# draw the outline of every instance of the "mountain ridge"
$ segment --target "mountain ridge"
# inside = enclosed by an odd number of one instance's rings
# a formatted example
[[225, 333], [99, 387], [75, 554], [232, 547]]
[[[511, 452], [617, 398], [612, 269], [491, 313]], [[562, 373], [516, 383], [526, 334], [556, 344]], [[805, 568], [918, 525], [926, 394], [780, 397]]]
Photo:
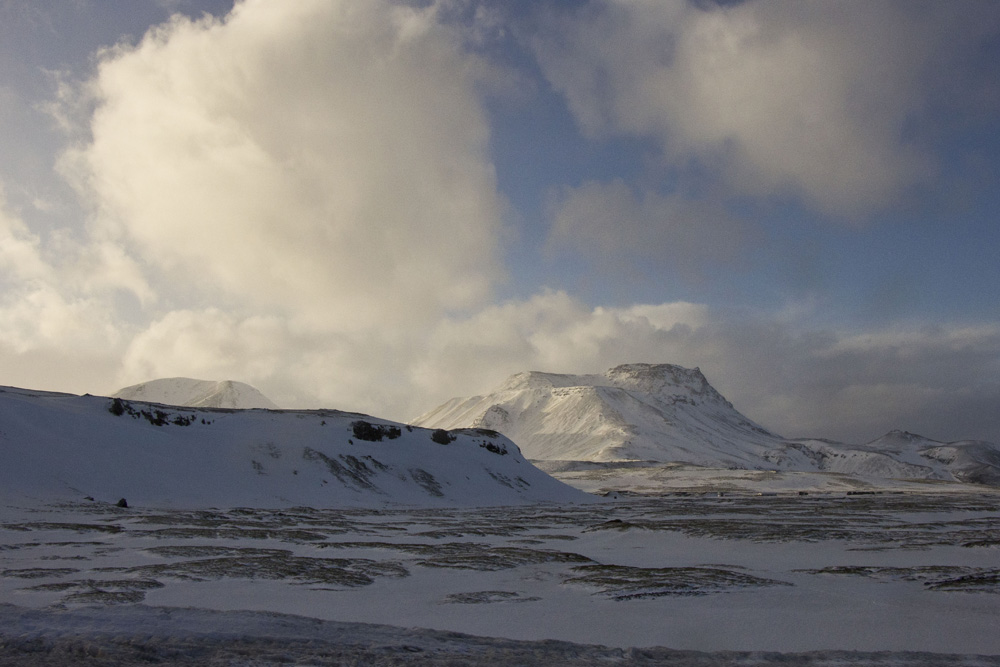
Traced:
[[86, 496], [111, 503], [124, 496], [130, 504], [182, 507], [217, 506], [273, 506], [352, 507], [414, 506], [438, 507], [512, 505], [545, 502], [587, 502], [588, 495], [557, 481], [527, 462], [513, 443], [498, 433], [476, 430], [431, 431], [355, 413], [332, 410], [259, 410], [179, 407], [115, 398], [83, 396], [0, 387], [0, 447], [5, 455], [0, 471], [0, 496], [10, 499], [83, 500]]

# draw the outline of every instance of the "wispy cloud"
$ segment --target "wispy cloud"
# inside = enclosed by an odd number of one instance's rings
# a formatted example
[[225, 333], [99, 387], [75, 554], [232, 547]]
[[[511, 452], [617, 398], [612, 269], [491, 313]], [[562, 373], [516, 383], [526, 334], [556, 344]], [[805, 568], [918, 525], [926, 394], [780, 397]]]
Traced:
[[570, 10], [548, 12], [548, 29], [533, 36], [532, 43], [546, 76], [565, 96], [581, 127], [590, 135], [617, 133], [653, 137], [660, 143], [666, 159], [679, 166], [692, 159], [717, 171], [735, 190], [766, 198], [782, 192], [800, 198], [822, 211], [856, 217], [893, 203], [909, 187], [934, 174], [934, 161], [927, 145], [911, 136], [915, 121], [944, 90], [939, 76], [974, 51], [985, 33], [976, 11], [951, 12], [951, 6], [884, 2], [749, 2], [726, 5], [675, 0], [670, 2], [589, 2]]
[[747, 246], [753, 244], [755, 235], [752, 225], [736, 217], [722, 205], [710, 199], [693, 199], [679, 193], [663, 195], [655, 191], [637, 192], [620, 179], [605, 183], [589, 181], [576, 188], [565, 187], [553, 193], [550, 202], [551, 229], [547, 243], [553, 252], [567, 250], [591, 261], [600, 272], [616, 274], [628, 269], [636, 259], [653, 260], [688, 278], [697, 279], [727, 263], [731, 266], [742, 258]]

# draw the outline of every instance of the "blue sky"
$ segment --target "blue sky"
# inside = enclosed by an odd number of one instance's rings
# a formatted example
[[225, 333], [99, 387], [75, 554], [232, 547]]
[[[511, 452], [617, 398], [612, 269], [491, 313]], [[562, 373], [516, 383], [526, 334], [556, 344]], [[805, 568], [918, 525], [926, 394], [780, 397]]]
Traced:
[[471, 0], [271, 3], [180, 0], [0, 1], [0, 384], [99, 394], [159, 376], [246, 380], [286, 407], [339, 407], [405, 420], [454, 395], [483, 392], [521, 369], [593, 373], [624, 362], [665, 362], [698, 367], [743, 412], [779, 433], [867, 441], [898, 427], [943, 440], [1000, 438], [1000, 224], [1000, 7], [993, 2], [714, 2], [656, 1], [497, 2]]

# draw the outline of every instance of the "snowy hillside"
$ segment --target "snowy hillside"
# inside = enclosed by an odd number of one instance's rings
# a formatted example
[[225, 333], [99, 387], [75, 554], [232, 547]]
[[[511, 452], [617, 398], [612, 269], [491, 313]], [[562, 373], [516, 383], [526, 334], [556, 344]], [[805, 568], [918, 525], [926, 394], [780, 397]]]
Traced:
[[[866, 445], [849, 445], [823, 440], [790, 440], [771, 433], [740, 413], [710, 385], [700, 370], [665, 364], [628, 364], [611, 369], [603, 375], [564, 375], [534, 372], [515, 374], [489, 395], [454, 399], [416, 419], [414, 423], [429, 427], [454, 428], [469, 427], [494, 429], [510, 437], [532, 460], [601, 462], [607, 464], [584, 474], [602, 478], [603, 489], [628, 488], [610, 481], [612, 467], [621, 480], [634, 479], [639, 471], [620, 467], [620, 462], [680, 463], [711, 468], [834, 473], [868, 479], [912, 479], [954, 481], [997, 485], [1000, 480], [1000, 448], [991, 443], [966, 441], [944, 444], [897, 430]], [[546, 469], [559, 477], [577, 483], [580, 473], [546, 465]], [[647, 468], [643, 475], [659, 474]]]
[[278, 409], [277, 405], [255, 388], [247, 384], [230, 380], [216, 382], [177, 377], [160, 379], [134, 385], [120, 389], [113, 396], [128, 400], [136, 400], [175, 406], [244, 409], [260, 408], [267, 409]]
[[130, 504], [185, 507], [309, 505], [315, 507], [409, 505], [428, 506], [478, 506], [585, 500], [589, 497], [555, 480], [528, 463], [508, 438], [486, 431], [435, 432], [339, 411], [282, 411], [179, 408], [115, 399], [0, 388], [0, 496], [16, 497], [82, 499], [87, 496], [113, 502], [124, 496]]

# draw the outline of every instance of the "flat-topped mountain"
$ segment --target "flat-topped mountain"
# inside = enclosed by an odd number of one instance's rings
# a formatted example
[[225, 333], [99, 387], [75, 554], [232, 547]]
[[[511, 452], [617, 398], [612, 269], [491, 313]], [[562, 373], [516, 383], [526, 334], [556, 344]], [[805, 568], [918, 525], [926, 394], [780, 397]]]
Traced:
[[708, 381], [700, 371], [669, 364], [625, 364], [596, 375], [570, 375], [536, 372], [514, 374], [488, 395], [453, 399], [416, 419], [413, 423], [432, 428], [487, 428], [501, 432], [517, 443], [528, 458], [546, 463], [545, 469], [556, 470], [549, 462], [568, 461], [620, 464], [631, 462], [679, 463], [712, 468], [836, 473], [871, 479], [921, 479], [1000, 485], [1000, 449], [993, 443], [970, 441], [943, 443], [902, 431], [893, 431], [865, 445], [851, 445], [819, 439], [788, 439], [772, 433], [740, 413]]
[[415, 424], [442, 428], [475, 427], [496, 429], [516, 442], [528, 458], [542, 460], [621, 461], [625, 460], [682, 461], [703, 465], [734, 465], [753, 466], [761, 463], [764, 453], [780, 445], [783, 439], [745, 417], [708, 383], [701, 371], [668, 364], [626, 364], [599, 375], [565, 375], [535, 372], [517, 373], [488, 395], [454, 399], [414, 420]]

